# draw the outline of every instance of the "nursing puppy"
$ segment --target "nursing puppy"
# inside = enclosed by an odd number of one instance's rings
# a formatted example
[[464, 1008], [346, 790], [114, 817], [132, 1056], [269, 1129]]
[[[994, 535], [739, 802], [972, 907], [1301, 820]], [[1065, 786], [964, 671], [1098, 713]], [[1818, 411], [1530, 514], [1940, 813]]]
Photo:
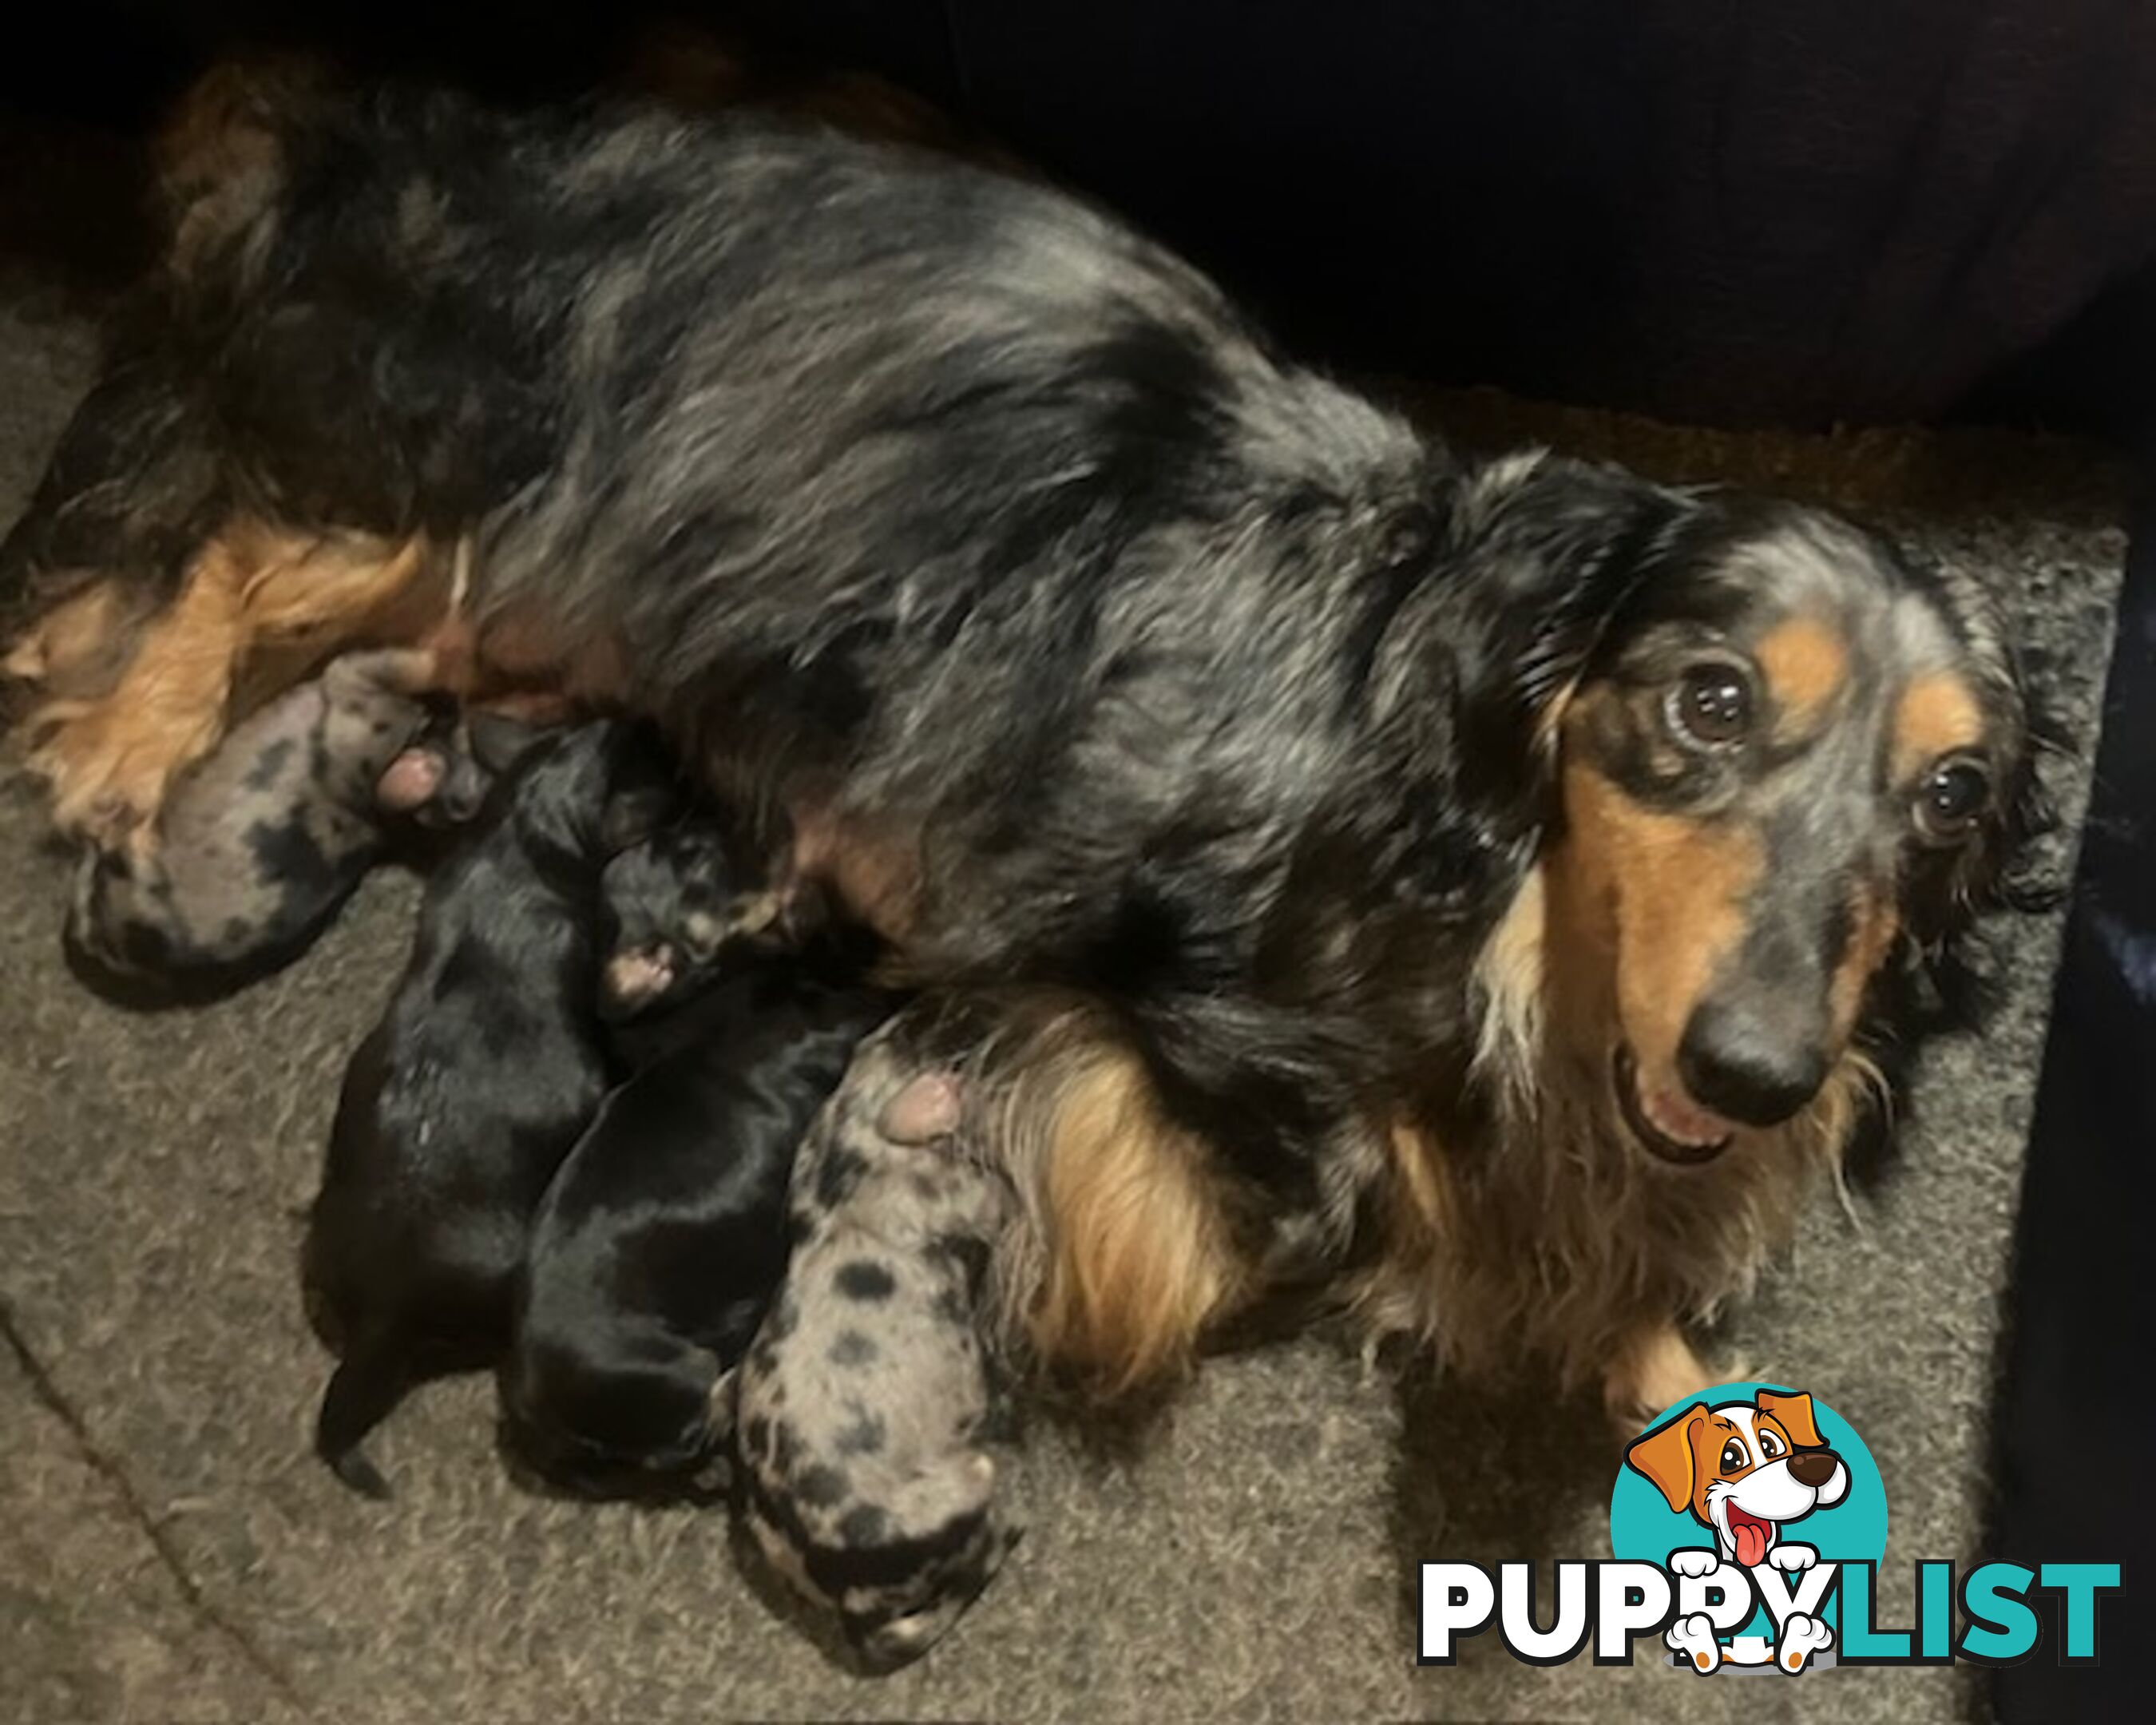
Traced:
[[455, 824], [475, 814], [487, 780], [457, 724], [420, 697], [432, 675], [432, 655], [415, 650], [386, 649], [348, 655], [332, 662], [318, 679], [294, 687], [243, 722], [180, 784], [162, 810], [161, 843], [150, 856], [101, 849], [87, 854], [79, 869], [64, 937], [71, 952], [98, 973], [126, 978], [243, 979], [295, 957], [332, 917], [390, 845], [392, 825], [402, 816]]
[[[501, 1376], [506, 1434], [512, 1447], [552, 1481], [591, 1497], [693, 1491], [721, 1486], [732, 1425], [731, 1375], [785, 1273], [789, 1240], [785, 1203], [797, 1147], [819, 1107], [839, 1083], [857, 1042], [894, 1009], [896, 998], [865, 980], [873, 943], [829, 936], [790, 955], [740, 950], [703, 993], [617, 1039], [641, 1055], [635, 1075], [610, 1096], [549, 1189], [534, 1223], [512, 1348]], [[641, 902], [649, 907], [650, 873], [639, 869]]]
[[413, 957], [387, 1014], [348, 1066], [304, 1255], [304, 1278], [315, 1326], [342, 1357], [319, 1409], [317, 1451], [349, 1486], [373, 1496], [387, 1495], [386, 1482], [357, 1446], [413, 1384], [432, 1375], [493, 1365], [508, 1341], [511, 1295], [532, 1214], [557, 1169], [601, 1103], [610, 1076], [594, 1008], [599, 968], [594, 909], [606, 860], [654, 825], [672, 802], [671, 766], [644, 731], [606, 721], [541, 743], [491, 798], [478, 835], [429, 882]]
[[985, 1269], [1011, 1214], [1009, 1188], [962, 1137], [961, 1089], [948, 1072], [920, 1076], [920, 1055], [901, 1020], [867, 1040], [803, 1146], [791, 1184], [793, 1253], [783, 1291], [741, 1367], [737, 1401], [747, 1527], [765, 1556], [798, 1592], [834, 1613], [842, 1632], [867, 1666], [886, 1671], [919, 1656], [950, 1628], [995, 1574], [1017, 1534], [993, 1498], [997, 1467], [990, 1445], [1008, 1433], [1008, 1385], [980, 1307]]

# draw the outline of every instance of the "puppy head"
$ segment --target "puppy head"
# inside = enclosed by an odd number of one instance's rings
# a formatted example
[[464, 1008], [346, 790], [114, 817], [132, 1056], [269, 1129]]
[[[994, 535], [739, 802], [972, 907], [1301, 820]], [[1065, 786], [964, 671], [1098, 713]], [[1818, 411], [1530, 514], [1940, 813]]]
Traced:
[[63, 933], [64, 946], [72, 963], [95, 976], [118, 979], [144, 979], [160, 976], [186, 963], [192, 955], [174, 942], [164, 870], [157, 858], [136, 859], [120, 850], [91, 850], [78, 863]]
[[767, 1559], [802, 1592], [834, 1609], [844, 1637], [869, 1670], [890, 1672], [920, 1657], [950, 1630], [993, 1579], [1019, 1536], [997, 1512], [991, 1498], [997, 1469], [990, 1457], [979, 1450], [954, 1453], [918, 1471], [882, 1497], [853, 1505], [841, 1522], [842, 1544], [811, 1541], [791, 1510], [752, 1488], [747, 1524]]
[[1669, 1506], [1709, 1527], [1745, 1568], [1765, 1561], [1779, 1527], [1840, 1501], [1849, 1488], [1848, 1470], [1820, 1438], [1810, 1395], [1762, 1389], [1750, 1403], [1697, 1404], [1635, 1440], [1626, 1450], [1627, 1464], [1656, 1486]]
[[754, 882], [736, 860], [739, 845], [714, 822], [696, 821], [670, 828], [624, 850], [609, 863], [602, 879], [602, 1011], [613, 1018], [629, 1017], [678, 997], [711, 979], [729, 955], [778, 946], [793, 932], [781, 893]]
[[377, 803], [387, 813], [413, 817], [421, 826], [441, 831], [463, 826], [477, 819], [496, 782], [514, 770], [517, 763], [551, 733], [548, 728], [482, 711], [463, 711], [449, 703], [430, 703], [424, 728], [382, 772], [374, 788]]
[[429, 712], [423, 729], [383, 767], [372, 786], [374, 804], [386, 815], [407, 818], [429, 830], [444, 831], [466, 825], [477, 818], [495, 783], [497, 769], [489, 766], [474, 746], [470, 730], [453, 709]]
[[1573, 642], [1541, 710], [1554, 793], [1543, 857], [1554, 1022], [1609, 1089], [1610, 1113], [1643, 1149], [1667, 1163], [1697, 1163], [1856, 1091], [1858, 1033], [1880, 978], [1943, 952], [1992, 892], [2024, 827], [2034, 793], [2022, 687], [1998, 617], [1973, 583], [1912, 567], [1881, 540], [1820, 511], [1715, 497], [1654, 495], [1611, 516], [1612, 549], [1578, 585], [1594, 592], [1592, 643]]

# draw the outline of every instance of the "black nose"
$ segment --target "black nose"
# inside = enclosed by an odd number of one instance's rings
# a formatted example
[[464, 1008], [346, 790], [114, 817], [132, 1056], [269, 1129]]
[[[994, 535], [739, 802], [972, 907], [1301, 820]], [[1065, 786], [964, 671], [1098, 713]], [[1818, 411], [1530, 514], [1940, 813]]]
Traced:
[[1815, 1490], [1823, 1487], [1831, 1479], [1840, 1459], [1829, 1449], [1800, 1450], [1792, 1455], [1789, 1463], [1789, 1471], [1800, 1484]]
[[1754, 1127], [1771, 1127], [1789, 1118], [1815, 1096], [1827, 1073], [1825, 1050], [1811, 1037], [1784, 1034], [1761, 1014], [1710, 1002], [1694, 1011], [1676, 1056], [1679, 1076], [1695, 1101], [1730, 1119]]

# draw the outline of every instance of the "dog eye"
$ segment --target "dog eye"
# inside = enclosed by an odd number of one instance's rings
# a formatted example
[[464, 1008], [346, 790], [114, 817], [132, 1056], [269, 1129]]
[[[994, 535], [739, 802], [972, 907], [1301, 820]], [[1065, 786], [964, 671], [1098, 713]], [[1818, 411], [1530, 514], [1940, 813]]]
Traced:
[[1778, 1438], [1771, 1432], [1761, 1432], [1759, 1439], [1761, 1451], [1763, 1457], [1770, 1459], [1783, 1455], [1784, 1447]]
[[1726, 1444], [1720, 1458], [1720, 1471], [1725, 1474], [1741, 1471], [1747, 1466], [1748, 1461], [1748, 1455], [1740, 1441], [1732, 1438]]
[[1753, 699], [1749, 681], [1740, 669], [1723, 662], [1698, 664], [1686, 670], [1667, 696], [1667, 720], [1680, 738], [1697, 745], [1712, 747], [1725, 747], [1742, 739], [1750, 727]]
[[1990, 785], [1988, 774], [1980, 764], [1966, 759], [1944, 761], [1934, 768], [1919, 788], [1913, 814], [1921, 835], [1933, 843], [1950, 843], [1965, 835], [1983, 815], [1989, 802]]

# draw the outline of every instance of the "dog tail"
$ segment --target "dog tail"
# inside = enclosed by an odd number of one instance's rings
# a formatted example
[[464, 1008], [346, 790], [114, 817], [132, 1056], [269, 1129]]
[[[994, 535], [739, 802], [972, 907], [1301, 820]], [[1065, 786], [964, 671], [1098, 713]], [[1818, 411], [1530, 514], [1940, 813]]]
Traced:
[[386, 1500], [393, 1495], [386, 1479], [360, 1447], [367, 1436], [393, 1412], [410, 1385], [400, 1351], [388, 1333], [377, 1331], [355, 1342], [332, 1375], [318, 1411], [315, 1442], [317, 1455], [346, 1486], [372, 1499]]

